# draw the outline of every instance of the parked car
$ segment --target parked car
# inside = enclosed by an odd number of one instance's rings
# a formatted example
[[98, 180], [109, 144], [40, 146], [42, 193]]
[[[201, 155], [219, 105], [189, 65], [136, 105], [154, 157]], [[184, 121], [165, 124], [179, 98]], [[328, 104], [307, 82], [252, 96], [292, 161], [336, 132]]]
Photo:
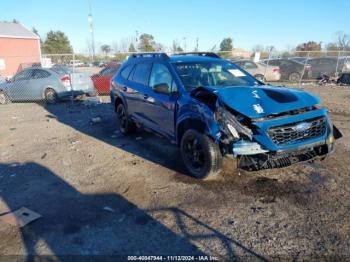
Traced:
[[291, 57], [289, 58], [288, 59], [288, 60], [292, 60], [300, 63], [305, 64], [305, 63], [308, 58], [309, 57]]
[[312, 67], [308, 64], [304, 65], [304, 64], [293, 60], [285, 59], [271, 59], [269, 60], [263, 60], [262, 62], [269, 65], [273, 66], [277, 66], [280, 68], [281, 78], [281, 79], [286, 80], [293, 82], [296, 82], [300, 80], [303, 75], [303, 78], [308, 78], [312, 76], [312, 72], [311, 71]]
[[344, 61], [343, 64], [342, 70], [343, 74], [345, 72], [350, 72], [350, 57], [343, 57], [340, 59]]
[[27, 68], [17, 74], [11, 79], [5, 83], [0, 84], [0, 105], [12, 101], [45, 100], [49, 103], [55, 103], [60, 99], [71, 95], [76, 96], [86, 94], [93, 94], [94, 92], [93, 84], [89, 76], [85, 74], [77, 72], [73, 73], [67, 68], [63, 66], [55, 66], [49, 69], [38, 67]]
[[69, 62], [69, 66], [72, 67], [83, 67], [84, 65], [84, 63], [79, 60], [72, 60]]
[[315, 78], [321, 78], [322, 74], [325, 74], [329, 76], [334, 76], [337, 71], [338, 75], [343, 70], [345, 59], [339, 59], [336, 57], [320, 57], [316, 58], [311, 58], [306, 62], [312, 66], [312, 77]]
[[92, 76], [91, 77], [92, 80], [95, 88], [99, 94], [109, 94], [110, 90], [110, 82], [112, 78], [117, 72], [121, 64], [117, 63], [108, 63], [105, 68], [100, 71], [99, 73]]
[[221, 170], [223, 157], [230, 155], [239, 160], [237, 168], [252, 171], [283, 167], [300, 162], [324, 158], [333, 152], [336, 138], [341, 137], [340, 131], [331, 123], [326, 108], [318, 106], [320, 102], [319, 98], [303, 91], [266, 85], [236, 65], [219, 57], [213, 53], [199, 53], [169, 56], [164, 53], [152, 54], [140, 54], [131, 55], [111, 81], [111, 102], [116, 112], [121, 132], [125, 134], [132, 133], [138, 127], [144, 127], [164, 136], [180, 147], [182, 159], [189, 173], [198, 179], [218, 174]]
[[256, 78], [261, 81], [278, 81], [281, 79], [280, 68], [277, 66], [266, 66], [265, 64], [261, 63], [257, 63], [251, 60], [238, 60], [234, 61], [231, 61], [236, 64], [251, 74]]

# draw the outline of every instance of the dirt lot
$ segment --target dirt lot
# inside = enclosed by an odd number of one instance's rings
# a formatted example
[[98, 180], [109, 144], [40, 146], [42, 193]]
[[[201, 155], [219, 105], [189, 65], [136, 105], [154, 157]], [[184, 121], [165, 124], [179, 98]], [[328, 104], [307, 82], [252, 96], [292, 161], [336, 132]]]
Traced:
[[[283, 169], [237, 175], [232, 160], [226, 160], [224, 174], [218, 180], [200, 181], [185, 176], [178, 149], [162, 138], [142, 131], [130, 137], [123, 137], [118, 132], [113, 110], [107, 102], [94, 106], [89, 106], [77, 101], [73, 106], [68, 102], [50, 106], [30, 103], [12, 104], [0, 106], [0, 214], [16, 210], [23, 206], [41, 214], [41, 218], [20, 229], [0, 221], [0, 255], [44, 254], [49, 255], [177, 255], [204, 254], [224, 258], [260, 260], [308, 260], [317, 256], [332, 259], [350, 260], [350, 170], [349, 166], [350, 142], [350, 89], [338, 87], [304, 87], [319, 95], [330, 110], [332, 119], [345, 136], [339, 141], [336, 153], [322, 163], [302, 164]], [[90, 124], [91, 117], [101, 117], [102, 123]]]

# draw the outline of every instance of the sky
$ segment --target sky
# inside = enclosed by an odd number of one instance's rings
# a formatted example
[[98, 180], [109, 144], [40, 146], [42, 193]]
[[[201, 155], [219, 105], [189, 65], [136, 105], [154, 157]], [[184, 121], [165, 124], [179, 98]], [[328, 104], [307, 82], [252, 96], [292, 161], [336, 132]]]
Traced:
[[[199, 41], [199, 49], [204, 51], [219, 46], [222, 39], [226, 37], [233, 38], [234, 47], [242, 48], [250, 50], [256, 45], [273, 46], [280, 51], [292, 48], [301, 43], [311, 40], [325, 44], [334, 40], [336, 32], [341, 31], [350, 34], [350, 22], [349, 17], [350, 1], [346, 0], [308, 0], [223, 0], [217, 1], [209, 0], [90, 0], [94, 22], [95, 41], [97, 47], [103, 44], [109, 44], [114, 48], [118, 42], [135, 37], [136, 32], [153, 34], [155, 41], [170, 47], [175, 39], [183, 46], [186, 38], [187, 50], [192, 50], [195, 46], [197, 37]], [[89, 11], [89, 0], [0, 0], [0, 21], [16, 19], [28, 28], [35, 27], [43, 38], [49, 30], [60, 30], [66, 33], [73, 47], [75, 52], [87, 52], [90, 35], [87, 18]]]

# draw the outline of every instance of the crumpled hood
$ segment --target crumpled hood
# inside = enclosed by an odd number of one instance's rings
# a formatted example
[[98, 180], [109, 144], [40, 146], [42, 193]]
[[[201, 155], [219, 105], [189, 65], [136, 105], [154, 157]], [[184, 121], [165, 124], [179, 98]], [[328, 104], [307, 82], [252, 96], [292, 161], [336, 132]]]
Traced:
[[276, 87], [265, 85], [260, 86], [245, 87], [223, 87], [221, 88], [205, 87], [209, 90], [217, 95], [227, 106], [240, 113], [250, 118], [258, 118], [265, 117], [269, 115], [276, 114], [293, 110], [309, 107], [320, 103], [320, 99], [313, 95], [303, 91], [281, 87]]

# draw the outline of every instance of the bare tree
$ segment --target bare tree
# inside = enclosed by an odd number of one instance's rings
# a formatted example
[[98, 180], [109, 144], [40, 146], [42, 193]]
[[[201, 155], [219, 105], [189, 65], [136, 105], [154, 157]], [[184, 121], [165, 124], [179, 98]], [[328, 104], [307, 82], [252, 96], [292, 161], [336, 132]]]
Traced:
[[336, 44], [338, 48], [338, 50], [344, 51], [346, 50], [350, 50], [350, 35], [343, 33], [345, 32], [340, 31], [336, 33]]

